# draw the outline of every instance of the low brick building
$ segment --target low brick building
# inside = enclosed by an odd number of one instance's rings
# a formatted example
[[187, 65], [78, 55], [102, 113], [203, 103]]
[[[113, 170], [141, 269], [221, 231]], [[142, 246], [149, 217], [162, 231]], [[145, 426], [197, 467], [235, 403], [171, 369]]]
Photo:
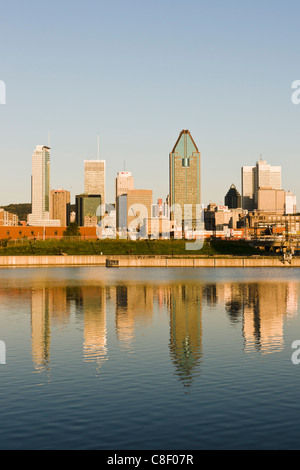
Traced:
[[[40, 240], [45, 239], [59, 239], [63, 238], [63, 233], [66, 229], [66, 227], [46, 227], [38, 226], [40, 227], [30, 226], [0, 226], [0, 239], [10, 239], [14, 240], [23, 238]], [[94, 239], [98, 238], [96, 232], [96, 227], [79, 227], [82, 239]]]

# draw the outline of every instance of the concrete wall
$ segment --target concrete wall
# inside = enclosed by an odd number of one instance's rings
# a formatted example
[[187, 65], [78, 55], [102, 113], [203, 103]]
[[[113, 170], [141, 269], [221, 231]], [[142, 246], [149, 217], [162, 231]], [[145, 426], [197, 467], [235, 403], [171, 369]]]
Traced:
[[106, 256], [81, 256], [75, 255], [73, 256], [0, 256], [0, 267], [21, 267], [25, 266], [29, 267], [34, 266], [62, 266], [101, 265], [105, 266], [106, 260]]
[[83, 256], [73, 255], [75, 256], [0, 256], [0, 267], [23, 267], [46, 266], [106, 266], [106, 260], [117, 260], [120, 267], [158, 267], [162, 268], [173, 267], [221, 267], [225, 268], [230, 267], [300, 267], [300, 258], [293, 258], [290, 262], [284, 262], [280, 259], [271, 257], [247, 258], [230, 257], [224, 258], [201, 258], [183, 257], [179, 258], [146, 256]]

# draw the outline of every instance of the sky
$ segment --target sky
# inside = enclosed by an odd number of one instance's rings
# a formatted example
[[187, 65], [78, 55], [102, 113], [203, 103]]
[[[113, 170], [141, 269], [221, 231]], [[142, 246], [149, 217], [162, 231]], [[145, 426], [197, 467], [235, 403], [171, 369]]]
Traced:
[[36, 145], [48, 145], [50, 130], [51, 161], [51, 188], [71, 190], [71, 203], [84, 189], [84, 159], [97, 159], [97, 133], [100, 137], [100, 158], [106, 160], [106, 201], [114, 202], [116, 173], [125, 169], [133, 173], [136, 189], [152, 189], [154, 198], [166, 198], [169, 192], [169, 155], [182, 129], [189, 129], [201, 153], [202, 202], [223, 204], [225, 195], [233, 182], [241, 191], [241, 166], [254, 165], [260, 156], [272, 165], [282, 165], [282, 189], [294, 191], [300, 208], [300, 139], [300, 106], [292, 103], [292, 83], [300, 78], [300, 2], [292, 0], [283, 2], [265, 0], [246, 2], [235, 0], [112, 0], [108, 1], [96, 0], [26, 0], [0, 1], [0, 80], [6, 84], [6, 104], [0, 104], [0, 205], [30, 202], [31, 157]]

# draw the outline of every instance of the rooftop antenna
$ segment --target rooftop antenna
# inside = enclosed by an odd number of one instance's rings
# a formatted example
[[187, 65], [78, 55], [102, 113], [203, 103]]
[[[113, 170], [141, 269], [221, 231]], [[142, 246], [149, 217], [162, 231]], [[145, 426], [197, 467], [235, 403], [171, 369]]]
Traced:
[[48, 146], [50, 149], [51, 141], [51, 134], [49, 129], [48, 136]]
[[97, 155], [99, 161], [100, 158], [100, 151], [99, 136], [99, 132], [97, 135]]
[[124, 159], [124, 173], [126, 170], [126, 164]]

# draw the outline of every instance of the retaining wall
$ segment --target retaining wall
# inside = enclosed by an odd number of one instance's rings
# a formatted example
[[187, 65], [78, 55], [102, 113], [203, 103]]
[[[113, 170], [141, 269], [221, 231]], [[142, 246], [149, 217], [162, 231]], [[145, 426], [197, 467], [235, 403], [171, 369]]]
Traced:
[[106, 260], [116, 260], [119, 267], [157, 267], [161, 268], [174, 267], [243, 267], [300, 267], [300, 258], [294, 258], [289, 262], [276, 258], [267, 257], [251, 258], [230, 257], [222, 258], [215, 257], [201, 258], [183, 257], [179, 258], [175, 258], [160, 256], [99, 256], [71, 255], [69, 256], [0, 256], [0, 267], [19, 267], [62, 266], [106, 266]]

